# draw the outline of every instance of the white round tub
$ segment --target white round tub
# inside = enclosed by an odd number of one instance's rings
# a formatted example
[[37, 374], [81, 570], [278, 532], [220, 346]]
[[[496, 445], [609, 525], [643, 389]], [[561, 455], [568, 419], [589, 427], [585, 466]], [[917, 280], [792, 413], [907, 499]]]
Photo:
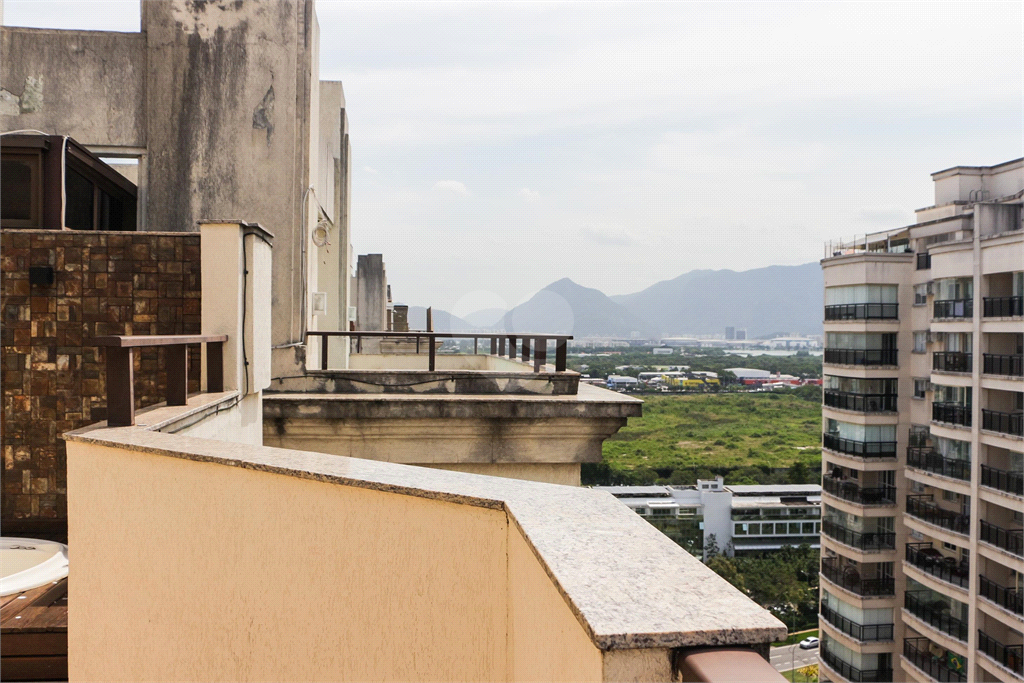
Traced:
[[67, 546], [63, 544], [39, 539], [0, 537], [0, 597], [22, 592], [60, 580], [68, 575], [68, 563]]

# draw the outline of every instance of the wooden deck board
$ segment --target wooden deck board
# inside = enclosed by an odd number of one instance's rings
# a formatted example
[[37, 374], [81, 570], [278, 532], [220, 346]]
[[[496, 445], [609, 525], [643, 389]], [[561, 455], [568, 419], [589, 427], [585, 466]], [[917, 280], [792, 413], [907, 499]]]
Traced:
[[0, 675], [4, 680], [18, 681], [47, 680], [54, 681], [67, 679], [67, 578], [18, 594], [4, 597], [0, 605]]

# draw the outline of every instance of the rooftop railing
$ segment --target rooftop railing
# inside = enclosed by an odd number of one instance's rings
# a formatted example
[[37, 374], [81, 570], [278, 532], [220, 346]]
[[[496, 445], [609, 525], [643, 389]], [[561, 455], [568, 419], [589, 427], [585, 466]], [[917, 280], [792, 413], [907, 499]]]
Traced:
[[1024, 377], [1024, 355], [1018, 354], [983, 354], [983, 373], [987, 374], [1018, 377]]
[[856, 483], [848, 480], [841, 480], [830, 477], [823, 477], [823, 490], [833, 496], [862, 505], [896, 505], [896, 489], [892, 486], [869, 487], [863, 488]]
[[842, 568], [823, 559], [821, 567], [821, 574], [830, 582], [860, 596], [889, 596], [894, 595], [895, 586], [893, 577], [884, 577], [865, 579], [861, 577], [859, 572], [851, 567]]
[[960, 671], [950, 668], [947, 659], [938, 655], [946, 652], [944, 648], [934, 644], [928, 638], [906, 638], [904, 642], [903, 654], [912, 664], [926, 673], [933, 679], [942, 683], [960, 683], [967, 680], [965, 665]]
[[998, 469], [981, 464], [981, 485], [1020, 496], [1024, 496], [1024, 473], [1018, 472], [1011, 472]]
[[182, 406], [187, 404], [188, 390], [188, 345], [207, 344], [207, 361], [208, 391], [213, 393], [223, 391], [223, 343], [228, 339], [226, 335], [118, 335], [93, 338], [92, 345], [106, 347], [107, 425], [113, 427], [131, 426], [135, 424], [134, 377], [134, 349], [144, 347], [166, 347], [167, 405]]
[[973, 354], [960, 352], [951, 352], [945, 351], [933, 353], [933, 371], [942, 372], [959, 372], [968, 373], [973, 371]]
[[966, 481], [970, 481], [971, 473], [971, 461], [955, 459], [942, 456], [930, 447], [912, 447], [907, 448], [907, 466], [941, 475]]
[[861, 642], [884, 640], [893, 640], [894, 623], [863, 625], [855, 622], [833, 610], [823, 601], [820, 605], [820, 614], [823, 619], [844, 633]]
[[892, 303], [862, 303], [858, 304], [843, 304], [825, 305], [824, 314], [826, 321], [856, 320], [886, 319], [893, 320], [898, 319], [898, 304]]
[[867, 670], [858, 668], [844, 661], [837, 655], [829, 650], [825, 644], [821, 644], [819, 650], [820, 659], [827, 666], [838, 673], [844, 678], [854, 683], [880, 683], [893, 681], [893, 672], [891, 668], [883, 668]]
[[1020, 590], [1005, 587], [989, 579], [983, 575], [979, 575], [979, 595], [1007, 610], [1019, 614], [1024, 615], [1024, 595]]
[[1024, 296], [1011, 296], [1007, 297], [985, 297], [983, 300], [983, 309], [984, 317], [1015, 317], [1024, 316]]
[[937, 300], [933, 302], [933, 317], [937, 319], [960, 318], [969, 318], [973, 317], [973, 299], [950, 299], [948, 300]]
[[871, 366], [890, 365], [894, 366], [898, 364], [898, 349], [863, 349], [825, 348], [824, 353], [824, 362], [833, 364], [850, 365]]
[[893, 412], [898, 410], [897, 402], [898, 398], [896, 394], [863, 394], [827, 389], [823, 391], [823, 402], [827, 407], [862, 412]]
[[866, 458], [896, 458], [897, 443], [893, 441], [859, 441], [843, 438], [833, 433], [823, 433], [823, 447], [836, 452]]
[[1009, 413], [985, 409], [982, 409], [982, 429], [989, 430], [1011, 435], [1024, 436], [1024, 412], [1019, 412]]
[[361, 352], [362, 338], [406, 339], [414, 341], [416, 354], [426, 351], [428, 355], [428, 371], [435, 372], [437, 340], [456, 339], [472, 339], [474, 343], [474, 354], [478, 353], [480, 339], [489, 342], [489, 355], [509, 358], [513, 360], [519, 358], [527, 364], [533, 356], [533, 372], [541, 372], [546, 364], [548, 341], [555, 342], [555, 372], [565, 372], [567, 363], [567, 341], [573, 339], [573, 335], [537, 334], [496, 335], [491, 334], [422, 332], [418, 331], [401, 332], [387, 331], [307, 331], [307, 337], [320, 337], [320, 353], [321, 371], [329, 368], [329, 340], [333, 337], [355, 338], [357, 353]]
[[1024, 530], [1020, 529], [1006, 529], [990, 523], [982, 519], [980, 523], [981, 531], [980, 536], [982, 541], [988, 543], [1004, 550], [1018, 556], [1024, 556]]
[[1004, 645], [979, 629], [978, 634], [978, 649], [1002, 665], [1010, 669], [1019, 676], [1024, 676], [1024, 645], [1020, 644], [1014, 645]]
[[906, 548], [906, 561], [917, 568], [944, 581], [965, 589], [969, 587], [970, 574], [968, 562], [945, 556], [933, 547], [931, 542], [923, 543], [907, 543]]
[[933, 403], [932, 408], [932, 418], [934, 421], [970, 427], [972, 423], [972, 410], [971, 406], [957, 403]]
[[852, 530], [830, 520], [823, 520], [821, 530], [827, 536], [845, 545], [865, 551], [895, 549], [895, 532], [860, 532]]
[[907, 591], [905, 595], [904, 606], [914, 616], [940, 631], [961, 641], [967, 642], [969, 630], [966, 622], [952, 616], [948, 612], [949, 606], [945, 601], [932, 597], [932, 591]]
[[921, 495], [908, 495], [906, 502], [906, 512], [911, 516], [959, 534], [969, 534], [970, 526], [970, 516], [941, 508], [934, 503], [932, 494], [923, 494]]

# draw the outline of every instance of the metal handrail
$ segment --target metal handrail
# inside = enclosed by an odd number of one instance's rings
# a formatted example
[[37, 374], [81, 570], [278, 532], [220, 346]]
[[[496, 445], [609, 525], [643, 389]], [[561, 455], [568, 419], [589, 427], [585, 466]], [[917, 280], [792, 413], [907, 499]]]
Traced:
[[1009, 413], [985, 409], [982, 409], [982, 429], [989, 430], [1011, 435], [1024, 436], [1024, 412]]
[[1008, 588], [987, 578], [983, 575], [979, 575], [979, 595], [1004, 608], [1012, 612], [1024, 615], [1024, 595], [1020, 590]]
[[906, 501], [906, 513], [924, 521], [941, 527], [955, 533], [970, 534], [970, 516], [941, 508], [934, 503], [932, 494], [922, 494], [920, 495], [908, 495]]
[[973, 353], [942, 351], [933, 353], [933, 371], [942, 372], [973, 372]]
[[820, 615], [829, 623], [844, 633], [861, 642], [884, 640], [893, 640], [894, 624], [881, 624], [863, 625], [841, 615], [823, 602], [820, 605]]
[[1011, 296], [1007, 297], [985, 297], [983, 300], [983, 309], [984, 317], [1009, 317], [1024, 316], [1024, 296]]
[[932, 419], [938, 422], [942, 422], [964, 426], [971, 426], [972, 422], [972, 406], [964, 405], [957, 403], [933, 403], [932, 408]]
[[968, 624], [957, 618], [945, 613], [933, 603], [942, 601], [925, 602], [924, 596], [932, 595], [931, 591], [907, 591], [905, 594], [904, 607], [913, 615], [937, 629], [961, 641], [967, 642], [969, 630]]
[[937, 319], [948, 318], [966, 318], [973, 317], [973, 299], [950, 299], [948, 300], [937, 300], [933, 302], [933, 317]]
[[1006, 551], [1019, 556], [1024, 556], [1024, 530], [1018, 529], [1005, 529], [981, 519], [980, 526], [980, 537], [983, 542], [989, 543]]
[[894, 486], [883, 485], [885, 486], [864, 488], [851, 481], [844, 481], [830, 477], [823, 477], [823, 490], [833, 496], [852, 502], [864, 505], [896, 505], [896, 490]]
[[834, 584], [861, 596], [889, 596], [895, 594], [895, 581], [893, 577], [886, 577], [867, 579], [862, 579], [857, 572], [850, 573], [823, 559], [821, 567], [821, 575]]
[[[903, 655], [916, 666], [927, 674], [933, 679], [942, 683], [960, 683], [966, 680], [966, 674], [952, 669], [941, 659], [931, 653], [927, 648], [932, 642], [926, 638], [909, 638], [904, 640]], [[918, 647], [920, 643], [924, 647]], [[944, 652], [946, 648], [940, 648]]]
[[845, 545], [863, 550], [888, 550], [895, 549], [895, 540], [896, 534], [892, 532], [859, 532], [848, 529], [837, 523], [830, 520], [822, 520], [821, 530], [827, 536]]
[[907, 447], [907, 466], [966, 481], [970, 481], [971, 475], [971, 461], [949, 458], [939, 454], [930, 447]]
[[854, 683], [880, 683], [893, 681], [893, 672], [891, 668], [887, 668], [868, 670], [862, 670], [842, 660], [835, 654], [829, 651], [823, 642], [819, 648], [819, 655], [822, 661], [830, 668], [837, 672], [844, 678]]
[[885, 365], [898, 365], [898, 349], [858, 349], [836, 348], [824, 349], [824, 362], [833, 364], [870, 366]]
[[1020, 354], [983, 354], [983, 373], [996, 375], [1020, 377], [1024, 377], [1024, 355]]
[[1024, 675], [1024, 645], [1004, 645], [979, 629], [978, 649], [1002, 665], [1010, 669], [1019, 675]]
[[922, 551], [926, 545], [928, 549], [933, 547], [931, 542], [923, 543], [907, 543], [906, 548], [906, 553], [905, 557], [907, 562], [922, 571], [954, 585], [967, 589], [969, 585], [970, 574], [969, 567], [962, 562], [954, 567], [949, 566], [943, 561]]
[[[474, 339], [474, 354], [478, 353], [478, 342], [482, 339], [490, 341], [490, 355], [515, 359], [520, 356], [523, 362], [530, 362], [532, 346], [533, 372], [541, 372], [547, 361], [547, 341], [554, 341], [556, 348], [555, 372], [566, 372], [567, 360], [567, 341], [574, 339], [572, 335], [526, 333], [516, 334], [445, 333], [422, 331], [316, 331], [307, 331], [307, 337], [319, 336], [321, 340], [321, 370], [328, 370], [329, 338], [334, 337], [346, 337], [356, 339], [357, 353], [361, 350], [362, 338], [415, 339], [416, 345], [416, 354], [420, 354], [421, 340], [425, 340], [428, 351], [428, 371], [435, 371], [436, 363], [436, 339]], [[521, 342], [521, 350], [517, 348], [517, 342]]]
[[985, 486], [1016, 495], [1024, 496], [1024, 473], [1005, 471], [982, 464], [981, 467], [981, 484]]
[[897, 445], [895, 441], [866, 442], [843, 438], [831, 433], [823, 433], [823, 447], [836, 452], [851, 455], [867, 458], [896, 458]]
[[824, 309], [824, 317], [826, 321], [841, 320], [886, 319], [898, 319], [898, 304], [872, 303], [860, 303], [858, 304], [844, 304], [826, 305]]
[[862, 412], [894, 412], [898, 410], [898, 396], [894, 394], [862, 394], [829, 389], [825, 389], [823, 393], [823, 402], [825, 406], [840, 409]]

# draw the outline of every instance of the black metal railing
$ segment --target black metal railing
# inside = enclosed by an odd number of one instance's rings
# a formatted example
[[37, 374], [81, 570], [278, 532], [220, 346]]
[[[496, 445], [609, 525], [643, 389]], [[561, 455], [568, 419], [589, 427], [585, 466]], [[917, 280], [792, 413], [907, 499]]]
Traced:
[[1024, 436], [1024, 412], [1009, 413], [984, 409], [982, 409], [982, 429], [1018, 436]]
[[863, 625], [853, 621], [833, 610], [823, 601], [820, 605], [820, 615], [829, 623], [844, 633], [860, 641], [892, 640], [894, 624], [883, 624]]
[[1012, 612], [1024, 615], [1024, 594], [1019, 590], [1005, 587], [989, 579], [983, 575], [979, 575], [979, 594], [983, 597]]
[[969, 563], [945, 556], [933, 548], [930, 542], [924, 543], [908, 543], [906, 547], [906, 561], [915, 567], [942, 580], [965, 589], [969, 587], [970, 572]]
[[1024, 645], [1004, 645], [979, 629], [978, 634], [978, 649], [1002, 665], [1010, 669], [1018, 675], [1024, 675]]
[[896, 501], [896, 489], [892, 486], [886, 486], [862, 488], [854, 482], [847, 480], [841, 480], [830, 477], [824, 477], [822, 486], [824, 491], [838, 498], [863, 505], [894, 505]]
[[882, 550], [895, 549], [895, 532], [860, 532], [848, 529], [837, 523], [830, 520], [822, 520], [821, 531], [831, 538], [845, 545], [863, 550]]
[[1016, 472], [1011, 472], [993, 468], [983, 464], [981, 467], [981, 484], [985, 486], [1016, 495], [1024, 496], [1024, 473]]
[[937, 300], [933, 302], [933, 318], [968, 318], [973, 317], [973, 299], [953, 299], [949, 300]]
[[1018, 354], [983, 354], [983, 373], [988, 374], [1020, 377], [1024, 376], [1024, 355]]
[[971, 427], [972, 421], [972, 407], [968, 405], [964, 405], [957, 403], [933, 403], [932, 408], [932, 419], [935, 421]]
[[944, 372], [973, 372], [973, 354], [960, 352], [950, 352], [945, 351], [933, 353], [933, 371]]
[[982, 519], [980, 523], [981, 529], [981, 540], [1014, 554], [1020, 556], [1024, 556], [1024, 530], [1020, 529], [1005, 529], [990, 523]]
[[914, 616], [935, 628], [963, 642], [967, 642], [969, 632], [967, 623], [947, 613], [949, 606], [945, 601], [932, 597], [931, 591], [909, 591], [905, 593], [904, 607]]
[[893, 681], [893, 672], [891, 668], [884, 668], [869, 670], [860, 669], [842, 660], [835, 654], [828, 650], [823, 643], [819, 649], [819, 657], [829, 668], [838, 673], [845, 679], [854, 683], [880, 683]]
[[923, 270], [931, 268], [931, 258], [930, 253], [926, 252], [922, 252], [917, 254], [916, 261], [916, 270]]
[[835, 434], [825, 433], [823, 437], [823, 447], [836, 452], [867, 458], [896, 458], [897, 442], [866, 442], [842, 438]]
[[914, 517], [956, 533], [969, 534], [970, 526], [970, 516], [941, 508], [934, 503], [932, 494], [924, 494], [922, 495], [908, 495], [906, 502], [906, 512]]
[[898, 319], [898, 304], [868, 303], [848, 304], [826, 305], [824, 311], [826, 321], [843, 320], [882, 319]]
[[897, 394], [863, 394], [826, 389], [823, 393], [823, 404], [829, 407], [862, 412], [876, 412], [897, 411]]
[[841, 568], [824, 560], [821, 566], [821, 574], [832, 583], [860, 596], [890, 596], [895, 594], [895, 585], [893, 577], [883, 577], [867, 579], [861, 578], [859, 572], [850, 567]]
[[983, 309], [984, 317], [1005, 317], [1024, 316], [1024, 296], [1012, 296], [1008, 297], [985, 297], [983, 300]]
[[826, 348], [824, 352], [824, 362], [833, 364], [871, 366], [886, 365], [894, 366], [898, 364], [898, 349], [858, 349], [836, 348]]
[[926, 638], [909, 638], [904, 640], [903, 654], [912, 664], [926, 673], [933, 679], [942, 683], [959, 683], [967, 680], [966, 675], [966, 657], [961, 664], [961, 670], [955, 670], [949, 667], [948, 659], [937, 655], [946, 652], [945, 648], [934, 646], [937, 652], [933, 654], [931, 650], [932, 642]]
[[970, 481], [971, 473], [971, 462], [967, 460], [962, 460], [944, 457], [936, 452], [930, 447], [907, 447], [907, 466], [966, 481]]

